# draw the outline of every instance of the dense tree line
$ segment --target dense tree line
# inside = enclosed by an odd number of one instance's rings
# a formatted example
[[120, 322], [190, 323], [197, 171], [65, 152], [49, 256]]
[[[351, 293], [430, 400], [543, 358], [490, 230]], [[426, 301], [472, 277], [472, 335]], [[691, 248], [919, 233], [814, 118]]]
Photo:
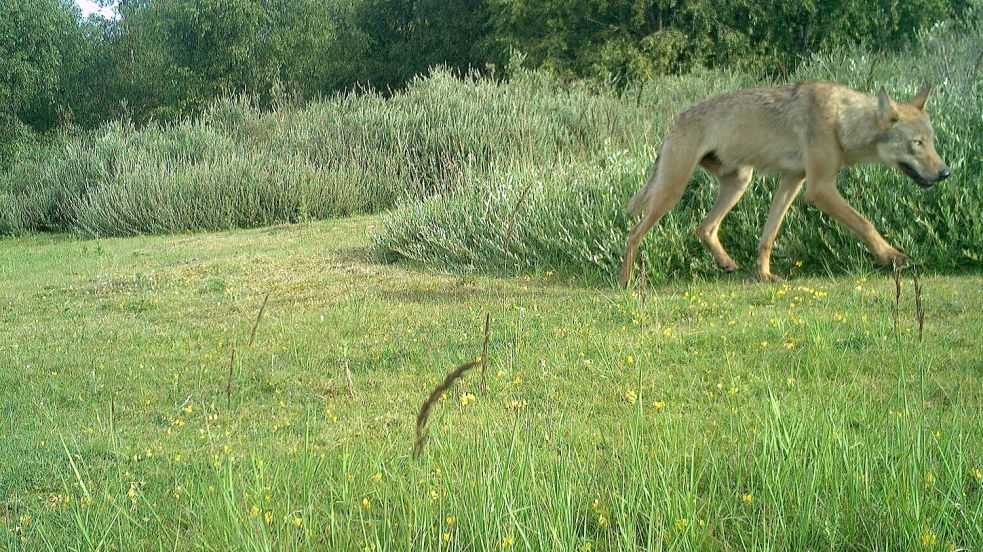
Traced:
[[569, 78], [596, 78], [619, 83], [704, 66], [735, 65], [778, 74], [791, 69], [804, 55], [835, 44], [865, 42], [875, 49], [897, 47], [937, 20], [964, 16], [973, 0], [655, 0], [121, 0], [118, 19], [84, 18], [71, 0], [1, 0], [0, 15], [0, 148], [57, 127], [72, 126], [87, 128], [121, 115], [136, 121], [167, 120], [194, 113], [218, 96], [245, 92], [266, 106], [285, 98], [304, 99], [366, 85], [387, 91], [438, 63], [460, 70], [492, 71], [520, 58], [526, 65], [545, 68]]

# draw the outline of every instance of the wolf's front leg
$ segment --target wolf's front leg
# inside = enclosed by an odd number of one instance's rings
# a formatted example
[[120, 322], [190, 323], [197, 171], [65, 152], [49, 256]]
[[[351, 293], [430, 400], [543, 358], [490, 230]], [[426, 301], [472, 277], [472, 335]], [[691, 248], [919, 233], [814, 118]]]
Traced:
[[847, 227], [862, 241], [875, 256], [882, 265], [890, 266], [903, 264], [907, 259], [904, 254], [886, 242], [870, 222], [863, 217], [846, 202], [834, 185], [830, 184], [822, 184], [816, 185], [810, 183], [805, 193], [805, 199]]

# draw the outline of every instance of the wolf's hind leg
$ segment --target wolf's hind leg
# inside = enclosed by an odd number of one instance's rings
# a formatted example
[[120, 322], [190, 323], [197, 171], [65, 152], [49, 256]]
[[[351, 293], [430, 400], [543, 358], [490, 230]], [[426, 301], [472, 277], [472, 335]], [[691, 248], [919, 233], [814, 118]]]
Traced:
[[712, 254], [717, 265], [726, 272], [732, 272], [738, 270], [738, 265], [728, 254], [722, 245], [718, 237], [719, 228], [723, 219], [736, 204], [744, 194], [753, 176], [753, 169], [749, 167], [741, 167], [735, 171], [725, 174], [718, 174], [719, 188], [718, 194], [709, 212], [696, 229], [696, 233], [699, 238]]
[[647, 204], [644, 209], [645, 216], [630, 230], [620, 276], [621, 287], [627, 287], [634, 264], [637, 251], [644, 236], [680, 199], [699, 160], [688, 155], [690, 148], [683, 144], [678, 144], [674, 148], [667, 143], [664, 147], [655, 176], [656, 180], [650, 192], [646, 194]]

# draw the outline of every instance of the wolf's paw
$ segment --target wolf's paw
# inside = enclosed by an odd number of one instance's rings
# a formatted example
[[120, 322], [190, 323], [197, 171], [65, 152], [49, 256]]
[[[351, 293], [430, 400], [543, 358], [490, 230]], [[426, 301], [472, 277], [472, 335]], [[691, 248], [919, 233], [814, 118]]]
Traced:
[[893, 248], [883, 254], [878, 256], [878, 259], [881, 264], [886, 267], [891, 268], [904, 266], [908, 262], [908, 257], [901, 252]]
[[785, 280], [782, 277], [769, 272], [758, 271], [748, 279], [750, 282], [765, 283], [775, 283], [782, 282]]
[[739, 270], [739, 266], [736, 262], [729, 258], [721, 260], [718, 260], [716, 264], [723, 271], [727, 273], [731, 273], [735, 272]]

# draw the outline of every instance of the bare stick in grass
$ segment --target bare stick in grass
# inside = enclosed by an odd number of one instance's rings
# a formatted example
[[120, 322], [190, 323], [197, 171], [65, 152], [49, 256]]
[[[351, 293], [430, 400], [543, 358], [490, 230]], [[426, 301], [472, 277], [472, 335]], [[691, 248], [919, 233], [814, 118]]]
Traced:
[[516, 216], [532, 185], [532, 181], [531, 180], [523, 190], [511, 213], [507, 227], [504, 246], [506, 259], [506, 263], [508, 261], [508, 257], [510, 253], [510, 244]]
[[892, 264], [892, 274], [895, 284], [894, 315], [894, 330], [897, 335], [898, 330], [900, 311], [901, 283], [901, 264], [896, 262]]
[[266, 293], [260, 309], [258, 312], [257, 317], [252, 328], [250, 336], [247, 347], [251, 348], [254, 342], [258, 326], [260, 322], [266, 307], [270, 295], [272, 291], [272, 289]]
[[479, 364], [476, 360], [461, 365], [456, 368], [447, 375], [442, 383], [435, 388], [427, 399], [423, 404], [417, 418], [416, 431], [416, 441], [413, 450], [413, 458], [417, 459], [422, 452], [428, 438], [428, 434], [426, 425], [433, 405], [437, 402], [442, 393], [446, 391], [460, 378], [469, 370], [475, 367]]
[[348, 362], [346, 359], [344, 371], [349, 392], [352, 398], [356, 398], [356, 393], [353, 381], [352, 375], [349, 368]]
[[925, 314], [921, 298], [921, 285], [918, 276], [918, 267], [912, 266], [913, 287], [914, 289], [915, 309], [916, 319], [918, 327], [918, 338], [921, 342], [923, 338], [924, 314]]
[[[247, 344], [247, 348], [251, 348], [254, 342], [258, 326], [265, 311], [272, 289], [270, 289], [265, 295], [262, 303], [251, 331], [249, 339]], [[233, 377], [236, 352], [235, 345], [231, 350], [226, 388], [227, 402], [227, 406], [231, 408], [231, 393], [233, 381]]]
[[490, 313], [486, 313], [482, 351], [481, 360], [481, 377], [480, 390], [483, 394], [487, 391], [486, 376], [488, 346], [490, 335]]
[[227, 401], [227, 405], [230, 409], [231, 405], [231, 393], [233, 377], [233, 370], [235, 362], [236, 350], [234, 345], [231, 350], [229, 365], [228, 375], [226, 389]]
[[644, 261], [640, 261], [640, 298], [642, 303], [646, 302], [648, 295], [648, 280], [647, 269]]
[[110, 408], [109, 419], [110, 431], [112, 438], [114, 449], [118, 449], [118, 437], [116, 432], [115, 415], [115, 392], [110, 393]]

